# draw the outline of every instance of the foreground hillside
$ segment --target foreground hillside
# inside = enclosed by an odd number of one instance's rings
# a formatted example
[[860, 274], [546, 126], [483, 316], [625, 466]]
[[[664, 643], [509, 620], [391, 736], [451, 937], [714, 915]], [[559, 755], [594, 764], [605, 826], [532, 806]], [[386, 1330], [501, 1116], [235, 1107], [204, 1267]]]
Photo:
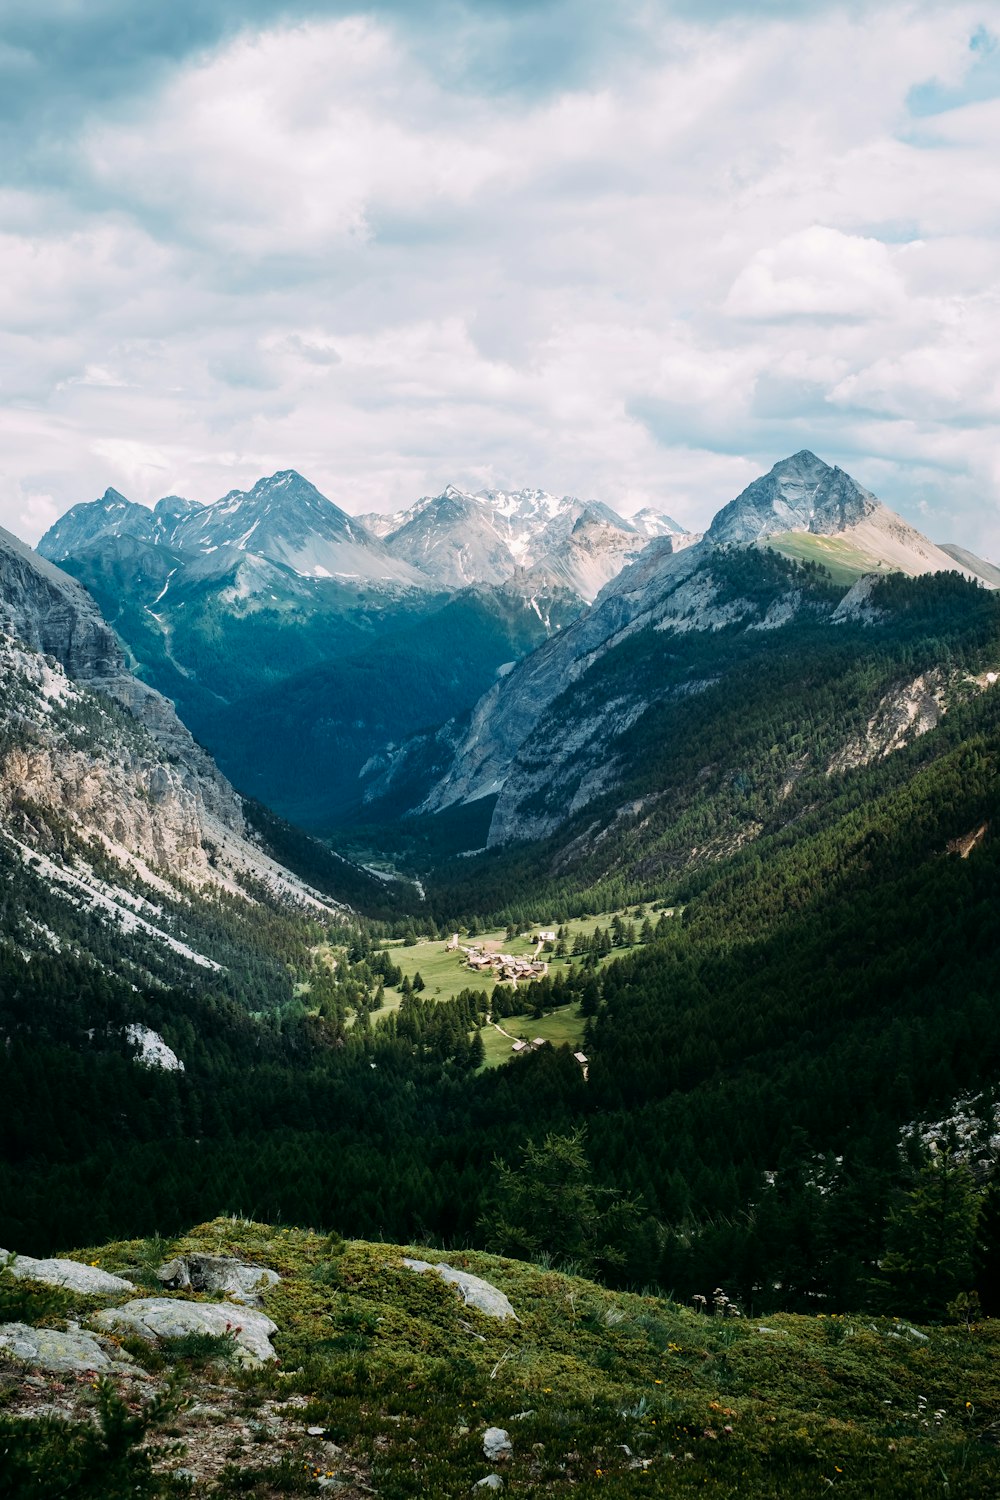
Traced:
[[[0, 1488], [10, 1497], [202, 1495], [375, 1494], [387, 1500], [503, 1492], [526, 1496], [746, 1495], [784, 1500], [813, 1495], [993, 1497], [1000, 1487], [1000, 1334], [994, 1324], [921, 1330], [894, 1317], [716, 1316], [658, 1297], [616, 1293], [578, 1277], [499, 1257], [459, 1251], [446, 1258], [458, 1276], [485, 1279], [460, 1291], [436, 1273], [408, 1268], [403, 1256], [441, 1263], [441, 1252], [326, 1238], [310, 1232], [220, 1218], [173, 1242], [133, 1241], [75, 1253], [85, 1277], [92, 1267], [130, 1279], [135, 1290], [86, 1295], [4, 1275], [0, 1281], [0, 1319], [57, 1328], [138, 1297], [165, 1298], [167, 1310], [219, 1304], [223, 1294], [165, 1289], [156, 1270], [232, 1273], [220, 1256], [282, 1278], [262, 1292], [263, 1313], [229, 1302], [230, 1334], [149, 1338], [125, 1331], [119, 1314], [99, 1313], [95, 1326], [119, 1329], [99, 1347], [111, 1373], [37, 1371], [8, 1354], [0, 1355]], [[271, 1345], [248, 1351], [248, 1330], [272, 1327]]]

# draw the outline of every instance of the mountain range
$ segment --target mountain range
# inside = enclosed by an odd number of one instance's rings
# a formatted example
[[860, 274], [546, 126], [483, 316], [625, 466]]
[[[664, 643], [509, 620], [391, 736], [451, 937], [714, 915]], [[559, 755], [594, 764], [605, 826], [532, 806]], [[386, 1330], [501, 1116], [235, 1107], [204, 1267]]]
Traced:
[[[850, 619], [877, 618], [865, 602], [878, 575], [956, 572], [989, 587], [989, 565], [965, 552], [965, 565], [930, 542], [842, 471], [804, 451], [782, 461], [719, 512], [702, 539], [667, 536], [648, 545], [637, 561], [617, 574], [585, 613], [492, 686], [467, 717], [436, 730], [430, 757], [426, 735], [375, 760], [368, 770], [367, 798], [374, 804], [407, 788], [411, 809], [427, 814], [496, 797], [486, 841], [490, 846], [540, 836], [622, 782], [633, 726], [664, 697], [692, 694], [714, 686], [729, 669], [733, 636], [745, 632], [750, 641], [821, 613], [838, 628]], [[677, 649], [672, 642], [689, 635], [709, 639], [715, 658], [699, 678], [677, 678], [669, 668]], [[837, 577], [844, 599], [830, 592], [822, 606], [815, 595], [819, 574], [789, 571], [776, 579], [764, 563], [767, 554], [822, 567], [823, 590]], [[623, 664], [644, 640], [656, 646], [664, 658], [664, 670], [651, 682]], [[744, 566], [741, 586], [733, 587], [733, 557], [750, 549], [761, 555], [759, 567]], [[419, 784], [428, 763], [434, 768], [430, 784]], [[774, 587], [761, 593], [761, 583], [771, 575]]]
[[361, 805], [360, 769], [384, 745], [467, 710], [501, 670], [567, 624], [658, 530], [685, 539], [669, 519], [649, 512], [634, 526], [604, 506], [533, 490], [465, 494], [452, 487], [393, 518], [350, 517], [295, 471], [285, 471], [207, 505], [168, 496], [150, 510], [109, 489], [100, 499], [74, 506], [40, 539], [39, 553], [70, 572], [89, 589], [113, 625], [140, 676], [175, 702], [184, 720], [240, 786], [297, 820], [322, 829], [342, 821]]

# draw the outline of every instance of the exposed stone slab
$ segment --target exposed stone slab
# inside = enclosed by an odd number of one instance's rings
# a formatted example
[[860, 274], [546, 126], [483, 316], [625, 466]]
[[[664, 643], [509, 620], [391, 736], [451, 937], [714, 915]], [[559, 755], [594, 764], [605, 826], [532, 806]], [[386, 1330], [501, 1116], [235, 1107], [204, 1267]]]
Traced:
[[260, 1364], [277, 1358], [269, 1337], [277, 1332], [277, 1326], [261, 1312], [230, 1302], [204, 1304], [179, 1298], [136, 1298], [120, 1307], [102, 1310], [93, 1316], [92, 1322], [103, 1330], [132, 1333], [152, 1343], [159, 1338], [176, 1338], [193, 1333], [205, 1333], [217, 1336], [229, 1334], [234, 1337], [238, 1357], [246, 1364]]
[[69, 1290], [92, 1295], [116, 1295], [137, 1290], [131, 1281], [95, 1267], [66, 1259], [37, 1259], [0, 1250], [0, 1267], [8, 1270], [19, 1279], [28, 1279], [63, 1287]]
[[466, 1306], [473, 1307], [489, 1316], [518, 1321], [516, 1312], [505, 1294], [486, 1280], [455, 1268], [445, 1263], [434, 1264], [404, 1256], [404, 1265], [417, 1272], [432, 1271], [457, 1288]]
[[224, 1295], [228, 1299], [244, 1305], [259, 1307], [261, 1303], [261, 1293], [271, 1286], [278, 1284], [281, 1278], [273, 1269], [241, 1262], [232, 1257], [216, 1256], [208, 1254], [191, 1254], [173, 1259], [160, 1266], [156, 1274], [159, 1280], [172, 1289]]
[[124, 1351], [116, 1350], [112, 1353], [102, 1340], [95, 1334], [77, 1329], [62, 1330], [32, 1327], [21, 1323], [0, 1324], [0, 1351], [32, 1367], [52, 1372], [81, 1372], [94, 1371], [100, 1373], [134, 1369], [134, 1363]]

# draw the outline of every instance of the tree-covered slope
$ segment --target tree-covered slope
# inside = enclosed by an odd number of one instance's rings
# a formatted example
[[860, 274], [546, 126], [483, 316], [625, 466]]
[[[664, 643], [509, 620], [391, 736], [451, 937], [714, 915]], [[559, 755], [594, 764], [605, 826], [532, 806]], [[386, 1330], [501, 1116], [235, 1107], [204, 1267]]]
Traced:
[[607, 910], [635, 898], [671, 894], [697, 866], [708, 866], [832, 803], [851, 770], [891, 759], [966, 701], [988, 692], [1000, 664], [1000, 597], [951, 574], [872, 580], [845, 597], [820, 571], [768, 554], [740, 550], [713, 556], [710, 565], [715, 614], [726, 618], [680, 634], [651, 627], [626, 635], [555, 701], [521, 751], [492, 816], [491, 839], [499, 824], [520, 839], [436, 871], [428, 889], [442, 916], [465, 912], [473, 899], [479, 911], [501, 912], [540, 898], [565, 908], [582, 891]]
[[499, 589], [468, 589], [416, 620], [405, 619], [364, 646], [331, 654], [261, 691], [245, 695], [229, 706], [204, 713], [199, 730], [237, 786], [300, 823], [326, 831], [359, 809], [363, 793], [360, 771], [374, 753], [401, 738], [465, 712], [496, 677], [499, 668], [524, 656], [579, 610], [579, 602], [558, 594], [543, 601], [545, 612], [516, 592]]

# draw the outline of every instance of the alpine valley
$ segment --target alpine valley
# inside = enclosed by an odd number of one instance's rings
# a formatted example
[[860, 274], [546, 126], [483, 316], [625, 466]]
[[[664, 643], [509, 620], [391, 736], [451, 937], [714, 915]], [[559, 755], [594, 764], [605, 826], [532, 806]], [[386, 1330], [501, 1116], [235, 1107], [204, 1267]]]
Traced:
[[290, 469], [207, 505], [170, 495], [149, 509], [112, 490], [67, 512], [33, 549], [0, 532], [0, 1242], [0, 1479], [11, 1496], [378, 1494], [390, 1500], [506, 1490], [517, 1495], [887, 1496], [994, 1496], [1000, 1489], [1000, 1014], [999, 1010], [1000, 572], [960, 541], [931, 542], [846, 473], [805, 450], [777, 463], [693, 535], [653, 509], [625, 518], [598, 500], [451, 487], [394, 515], [351, 516]]

